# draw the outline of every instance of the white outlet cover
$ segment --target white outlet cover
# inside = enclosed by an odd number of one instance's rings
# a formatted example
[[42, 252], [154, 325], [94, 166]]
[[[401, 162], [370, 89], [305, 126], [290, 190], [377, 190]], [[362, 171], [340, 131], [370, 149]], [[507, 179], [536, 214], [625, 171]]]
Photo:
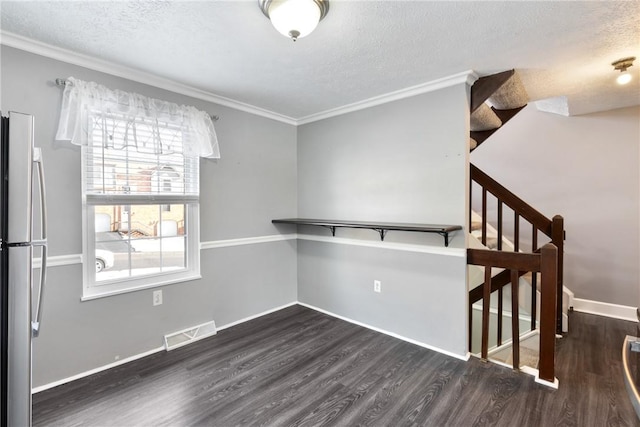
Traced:
[[377, 280], [374, 280], [374, 292], [376, 292], [380, 293], [381, 291], [381, 281]]
[[161, 305], [163, 302], [162, 290], [157, 290], [153, 292], [153, 306]]

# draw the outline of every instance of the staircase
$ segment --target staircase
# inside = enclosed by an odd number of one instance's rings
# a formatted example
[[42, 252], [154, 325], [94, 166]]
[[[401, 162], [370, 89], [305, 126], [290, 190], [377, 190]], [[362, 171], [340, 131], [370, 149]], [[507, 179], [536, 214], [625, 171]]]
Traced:
[[[469, 266], [469, 348], [471, 353], [477, 353], [483, 361], [492, 360], [537, 375], [537, 381], [554, 386], [558, 386], [554, 374], [555, 337], [567, 329], [566, 315], [567, 305], [563, 303], [563, 259], [565, 234], [562, 217], [558, 215], [549, 219], [471, 163], [469, 229], [471, 233], [467, 259]], [[504, 72], [480, 78], [471, 88], [471, 114], [470, 151], [475, 150], [527, 105], [528, 99], [526, 92], [514, 70]], [[480, 190], [477, 202], [480, 206], [476, 213], [473, 209], [473, 195]]]

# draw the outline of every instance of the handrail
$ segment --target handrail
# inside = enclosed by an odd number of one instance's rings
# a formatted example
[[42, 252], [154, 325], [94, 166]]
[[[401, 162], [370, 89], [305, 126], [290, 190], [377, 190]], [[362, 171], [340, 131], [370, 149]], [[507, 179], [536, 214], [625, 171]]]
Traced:
[[[510, 283], [510, 275], [508, 270], [505, 270], [492, 277], [491, 288], [491, 293], [499, 290], [503, 287]], [[469, 291], [469, 303], [473, 304], [483, 298], [482, 289], [483, 285], [481, 284], [475, 288]], [[530, 271], [525, 271], [519, 270], [519, 277], [523, 276]]]
[[509, 207], [532, 224], [539, 230], [549, 237], [552, 237], [552, 220], [548, 219], [545, 215], [541, 213], [489, 176], [473, 164], [470, 164], [470, 175], [472, 180], [475, 181]]
[[540, 355], [538, 369], [540, 379], [551, 383], [555, 382], [554, 366], [555, 362], [555, 328], [557, 296], [556, 282], [557, 278], [557, 270], [558, 250], [551, 242], [541, 248], [539, 253], [524, 253], [474, 249], [467, 249], [467, 264], [485, 266], [485, 278], [482, 288], [483, 297], [481, 355], [482, 360], [488, 360], [489, 313], [490, 297], [492, 286], [491, 268], [506, 268], [505, 272], [510, 275], [512, 299], [512, 333], [513, 369], [519, 369], [519, 336], [518, 311], [518, 280], [521, 271], [541, 272], [540, 331]]
[[[528, 221], [532, 226], [531, 242], [532, 246], [531, 251], [535, 252], [538, 248], [537, 234], [538, 230], [549, 237], [558, 250], [556, 289], [558, 301], [556, 319], [556, 330], [558, 334], [562, 334], [562, 312], [564, 253], [564, 244], [565, 234], [563, 217], [558, 215], [550, 219], [541, 213], [475, 166], [470, 163], [470, 178], [482, 187], [482, 244], [486, 245], [487, 225], [487, 193], [491, 193], [498, 200], [498, 250], [502, 249], [502, 238], [503, 204], [514, 211], [514, 234], [513, 238], [514, 248], [516, 252], [520, 250], [520, 218]], [[532, 283], [532, 300], [536, 299], [536, 285]], [[508, 279], [503, 275], [498, 279], [503, 283], [508, 283]], [[496, 283], [494, 287], [498, 289], [503, 287]], [[535, 323], [532, 317], [532, 324], [535, 328]], [[473, 189], [470, 185], [470, 195]]]

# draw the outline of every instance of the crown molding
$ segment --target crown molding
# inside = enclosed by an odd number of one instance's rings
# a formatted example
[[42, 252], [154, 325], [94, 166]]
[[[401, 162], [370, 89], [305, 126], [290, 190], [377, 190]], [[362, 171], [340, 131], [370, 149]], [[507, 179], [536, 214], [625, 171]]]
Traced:
[[473, 70], [466, 71], [435, 80], [377, 96], [350, 104], [299, 118], [295, 118], [225, 97], [149, 73], [55, 46], [2, 30], [0, 30], [0, 44], [42, 56], [94, 70], [206, 101], [295, 126], [302, 125], [399, 100], [464, 83], [472, 85], [479, 77]]
[[[297, 125], [296, 119], [258, 107], [228, 98], [149, 73], [103, 60], [95, 57], [75, 52], [38, 41], [9, 32], [0, 29], [0, 44], [42, 56], [94, 70], [188, 96], [242, 111], [292, 125]], [[67, 76], [51, 76], [53, 78]]]
[[459, 84], [465, 83], [469, 85], [473, 84], [479, 77], [473, 70], [468, 70], [463, 72], [428, 82], [395, 91], [343, 106], [310, 115], [297, 119], [297, 124], [301, 125], [329, 118], [399, 100], [430, 92]]

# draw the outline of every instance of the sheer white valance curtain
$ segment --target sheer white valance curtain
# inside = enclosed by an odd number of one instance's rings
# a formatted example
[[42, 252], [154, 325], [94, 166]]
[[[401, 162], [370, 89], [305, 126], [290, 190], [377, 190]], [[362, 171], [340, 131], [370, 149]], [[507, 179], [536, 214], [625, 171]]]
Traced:
[[[219, 146], [212, 119], [207, 113], [190, 106], [181, 105], [147, 97], [139, 94], [110, 89], [94, 82], [87, 82], [69, 76], [63, 94], [60, 119], [55, 140], [71, 142], [76, 145], [84, 146], [89, 145], [92, 133], [92, 120], [100, 120], [102, 128], [107, 130], [103, 143], [107, 146], [113, 143], [108, 134], [110, 122], [126, 122], [125, 129], [121, 131], [121, 140], [124, 146], [133, 147], [142, 152], [150, 152], [160, 154], [178, 151], [187, 157], [220, 158]], [[181, 139], [169, 139], [162, 136], [167, 133], [160, 131], [168, 126], [175, 127], [181, 130]], [[146, 134], [143, 142], [138, 135]], [[172, 147], [172, 144], [181, 144], [181, 147]], [[144, 131], [137, 130], [144, 126]], [[149, 132], [153, 135], [150, 139]]]

